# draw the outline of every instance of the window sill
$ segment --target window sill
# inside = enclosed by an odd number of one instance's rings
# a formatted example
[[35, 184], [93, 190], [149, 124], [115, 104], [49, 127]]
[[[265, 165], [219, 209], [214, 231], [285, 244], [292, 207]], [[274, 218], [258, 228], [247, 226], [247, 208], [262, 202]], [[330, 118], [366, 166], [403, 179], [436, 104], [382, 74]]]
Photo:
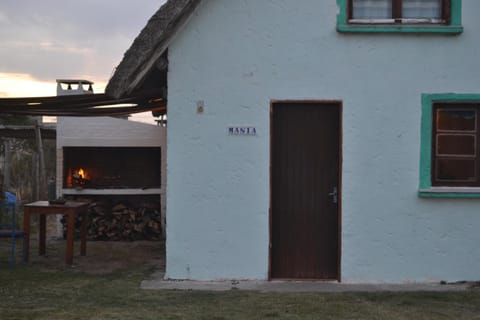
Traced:
[[406, 33], [423, 34], [421, 33], [430, 34], [440, 34], [455, 35], [460, 34], [464, 31], [462, 26], [428, 26], [424, 25], [420, 26], [416, 25], [383, 25], [343, 24], [337, 24], [337, 31], [341, 33]]
[[470, 187], [432, 187], [428, 189], [420, 189], [418, 192], [418, 196], [424, 198], [480, 198], [480, 188]]

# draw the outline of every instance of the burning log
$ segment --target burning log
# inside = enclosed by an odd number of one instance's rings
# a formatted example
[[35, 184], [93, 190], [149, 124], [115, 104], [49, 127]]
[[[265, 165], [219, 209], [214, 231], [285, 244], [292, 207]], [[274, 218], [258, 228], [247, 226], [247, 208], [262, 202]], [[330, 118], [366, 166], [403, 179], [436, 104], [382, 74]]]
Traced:
[[74, 170], [73, 173], [69, 174], [67, 178], [67, 186], [70, 187], [74, 186], [75, 187], [82, 187], [86, 186], [91, 182], [87, 173], [83, 168], [79, 168], [78, 170]]
[[89, 181], [88, 179], [84, 179], [81, 175], [77, 174], [73, 174], [72, 178], [73, 178], [75, 186], [76, 185], [84, 185], [88, 183]]

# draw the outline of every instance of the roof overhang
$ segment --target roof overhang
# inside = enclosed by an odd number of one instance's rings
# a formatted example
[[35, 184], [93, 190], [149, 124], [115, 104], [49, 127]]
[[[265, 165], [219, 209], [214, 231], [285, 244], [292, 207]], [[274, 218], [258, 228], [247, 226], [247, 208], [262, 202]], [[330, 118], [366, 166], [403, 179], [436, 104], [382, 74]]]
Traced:
[[92, 94], [45, 97], [13, 98], [0, 98], [0, 113], [8, 114], [25, 115], [58, 116], [119, 116], [150, 111], [159, 114], [165, 114], [167, 102], [163, 92], [149, 91], [140, 92], [135, 95], [119, 99], [113, 98], [105, 94]]
[[188, 21], [192, 14], [202, 0], [168, 0], [150, 19], [147, 24], [124, 55], [123, 59], [116, 69], [106, 88], [106, 94], [113, 97], [118, 98], [130, 95], [140, 89], [147, 76], [153, 69], [158, 67], [158, 62], [166, 51], [175, 34], [177, 34]]

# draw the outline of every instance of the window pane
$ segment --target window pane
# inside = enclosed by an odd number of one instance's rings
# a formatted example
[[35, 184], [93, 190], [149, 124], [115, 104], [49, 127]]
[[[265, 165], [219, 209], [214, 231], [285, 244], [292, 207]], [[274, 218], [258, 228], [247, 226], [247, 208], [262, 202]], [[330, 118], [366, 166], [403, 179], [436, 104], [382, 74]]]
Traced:
[[453, 110], [437, 109], [437, 130], [458, 130], [473, 131], [475, 130], [476, 116], [476, 112], [473, 110]]
[[352, 0], [352, 4], [353, 9], [352, 16], [353, 19], [392, 19], [392, 0]]
[[442, 0], [402, 0], [402, 17], [405, 18], [419, 19], [423, 18], [434, 19], [442, 19]]
[[475, 135], [446, 135], [442, 134], [437, 136], [437, 155], [475, 155]]
[[475, 164], [475, 160], [447, 159], [437, 159], [437, 176], [437, 180], [456, 181], [476, 181]]

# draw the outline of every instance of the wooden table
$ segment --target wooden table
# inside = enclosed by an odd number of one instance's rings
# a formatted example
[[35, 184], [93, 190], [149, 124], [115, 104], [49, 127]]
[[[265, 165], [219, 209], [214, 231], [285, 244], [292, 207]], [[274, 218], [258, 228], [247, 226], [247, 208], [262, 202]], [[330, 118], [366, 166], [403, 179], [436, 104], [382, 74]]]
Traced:
[[82, 223], [80, 233], [81, 244], [80, 247], [80, 252], [82, 256], [86, 256], [86, 244], [88, 209], [88, 203], [73, 201], [68, 201], [64, 204], [51, 204], [47, 201], [38, 201], [24, 205], [24, 231], [27, 233], [25, 254], [26, 262], [29, 258], [29, 251], [31, 215], [35, 214], [39, 214], [39, 255], [45, 255], [46, 247], [46, 215], [54, 214], [52, 215], [62, 214], [67, 216], [67, 233], [65, 259], [65, 263], [70, 266], [73, 262], [73, 248], [75, 229], [75, 217], [78, 215], [83, 215]]

